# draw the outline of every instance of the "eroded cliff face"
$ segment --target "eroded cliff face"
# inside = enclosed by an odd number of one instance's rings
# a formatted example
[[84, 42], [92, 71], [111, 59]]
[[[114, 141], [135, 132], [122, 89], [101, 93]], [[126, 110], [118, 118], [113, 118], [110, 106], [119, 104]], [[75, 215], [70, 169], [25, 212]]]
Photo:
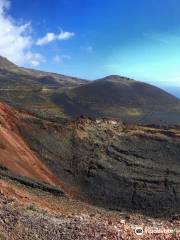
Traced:
[[115, 120], [82, 118], [64, 125], [33, 118], [24, 119], [25, 122], [29, 121], [31, 130], [22, 129], [22, 134], [31, 147], [39, 154], [51, 171], [68, 185], [79, 189], [85, 200], [96, 205], [119, 210], [123, 209], [143, 211], [149, 214], [162, 214], [179, 211], [180, 185], [180, 167], [179, 163], [180, 145], [180, 130], [178, 126], [171, 127], [155, 126], [127, 126]]
[[93, 202], [99, 205], [114, 209], [142, 210], [147, 213], [156, 214], [164, 214], [168, 212], [179, 210], [180, 190], [180, 130], [178, 127], [172, 128], [165, 128], [154, 126], [126, 126], [114, 121], [104, 121], [87, 123], [83, 124], [81, 121], [77, 123], [76, 130], [73, 137], [73, 152], [71, 160], [72, 167], [69, 169], [74, 175], [83, 190]]
[[154, 126], [144, 126], [124, 125], [121, 121], [112, 120], [87, 118], [81, 117], [74, 121], [70, 121], [63, 125], [61, 123], [44, 120], [23, 112], [20, 112], [2, 103], [0, 105], [0, 165], [6, 168], [16, 175], [24, 176], [53, 185], [59, 186], [71, 197], [80, 199], [93, 204], [111, 209], [116, 209], [139, 210], [151, 214], [162, 214], [180, 211], [178, 203], [180, 199], [180, 128], [177, 126], [172, 127]]

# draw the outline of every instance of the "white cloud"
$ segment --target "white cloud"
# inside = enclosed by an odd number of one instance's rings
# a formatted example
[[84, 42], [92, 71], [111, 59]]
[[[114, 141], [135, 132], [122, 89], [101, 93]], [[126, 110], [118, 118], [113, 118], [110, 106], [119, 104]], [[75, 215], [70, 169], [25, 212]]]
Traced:
[[38, 53], [33, 53], [32, 48], [33, 44], [33, 40], [31, 36], [31, 24], [29, 23], [22, 24], [20, 25], [16, 23], [14, 19], [12, 19], [10, 15], [9, 17], [8, 11], [10, 7], [10, 1], [8, 0], [0, 0], [0, 55], [1, 55], [7, 58], [17, 64], [21, 65], [26, 64], [30, 64], [36, 66], [41, 63], [44, 59], [43, 56]]
[[42, 54], [36, 53], [27, 52], [26, 57], [26, 58], [28, 61], [29, 62], [32, 64], [30, 65], [37, 66], [41, 63], [44, 63], [45, 61], [45, 60], [44, 56], [40, 55]]
[[56, 39], [56, 35], [53, 33], [47, 33], [45, 37], [38, 39], [36, 43], [38, 46], [45, 45], [55, 40]]
[[62, 56], [58, 55], [55, 55], [53, 59], [55, 61], [53, 62], [59, 63], [63, 63], [65, 59], [66, 60], [71, 60], [71, 56], [67, 55], [60, 55]]
[[75, 33], [71, 32], [67, 32], [61, 31], [59, 35], [57, 37], [58, 40], [67, 40], [73, 37], [74, 35], [75, 37]]
[[71, 32], [68, 32], [61, 30], [62, 31], [58, 34], [52, 33], [48, 33], [43, 37], [37, 40], [36, 44], [39, 46], [44, 45], [45, 45], [56, 40], [61, 40], [59, 41], [66, 40], [67, 40], [73, 37], [74, 35], [75, 37], [75, 33]]

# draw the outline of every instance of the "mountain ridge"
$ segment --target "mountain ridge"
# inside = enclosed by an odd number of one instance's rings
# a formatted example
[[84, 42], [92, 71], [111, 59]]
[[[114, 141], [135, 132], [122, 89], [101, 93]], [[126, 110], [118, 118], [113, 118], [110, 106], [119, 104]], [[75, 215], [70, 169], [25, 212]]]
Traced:
[[56, 93], [51, 97], [56, 104], [63, 105], [67, 112], [69, 114], [76, 118], [79, 115], [83, 115], [99, 117], [109, 117], [118, 118], [127, 121], [127, 120], [138, 121], [146, 115], [155, 112], [166, 112], [166, 116], [170, 111], [180, 113], [180, 100], [176, 97], [161, 89], [150, 84], [145, 83], [131, 79], [115, 75], [111, 76], [108, 76], [104, 78], [93, 81], [86, 84], [69, 89], [61, 93]]
[[18, 67], [6, 59], [1, 57], [0, 58], [0, 92], [1, 90], [0, 100], [5, 101], [11, 105], [30, 112], [45, 116], [52, 116], [52, 119], [55, 115], [59, 118], [73, 118], [82, 115], [93, 117], [102, 117], [122, 119], [123, 121], [130, 122], [141, 122], [145, 120], [148, 123], [158, 123], [162, 122], [177, 123], [180, 121], [180, 100], [174, 96], [159, 88], [152, 85], [121, 76], [117, 75], [110, 75], [103, 78], [92, 81], [85, 80], [77, 78], [65, 76], [60, 74], [52, 73], [31, 69]]
[[10, 70], [14, 70], [20, 67], [18, 67], [18, 66], [7, 59], [7, 58], [0, 56], [0, 69]]
[[[69, 83], [73, 86], [76, 84], [82, 84], [86, 82], [86, 80], [84, 80], [77, 78], [56, 73], [52, 73], [39, 70], [36, 70], [29, 68], [20, 67], [16, 65], [10, 61], [6, 58], [0, 56], [0, 70], [5, 72], [4, 73], [4, 74], [9, 72], [9, 74], [17, 74], [18, 76], [18, 73], [21, 79], [26, 78], [26, 81], [30, 80], [33, 83], [31, 84], [35, 83], [40, 85], [41, 86], [43, 85], [41, 84], [48, 85], [48, 82], [51, 87], [53, 85], [57, 87], [57, 86], [61, 86], [67, 82], [67, 84]], [[43, 84], [43, 78], [47, 78], [47, 84], [46, 84], [45, 80]], [[50, 81], [48, 81], [48, 77], [50, 77]], [[1, 80], [0, 83], [1, 85]]]

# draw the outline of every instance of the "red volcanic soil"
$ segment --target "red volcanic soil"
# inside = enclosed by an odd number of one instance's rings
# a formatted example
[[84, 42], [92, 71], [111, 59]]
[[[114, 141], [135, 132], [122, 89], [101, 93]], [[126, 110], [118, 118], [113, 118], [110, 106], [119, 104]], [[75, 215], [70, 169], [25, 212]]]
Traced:
[[67, 194], [71, 196], [75, 196], [79, 195], [78, 190], [73, 188], [73, 189], [68, 186], [53, 174], [43, 162], [39, 158], [36, 153], [32, 151], [21, 135], [19, 130], [19, 126], [28, 127], [26, 123], [24, 123], [21, 117], [21, 113], [20, 113], [13, 108], [3, 103], [0, 103], [0, 165], [5, 167], [13, 173], [20, 176], [24, 176], [47, 183], [53, 185], [60, 186]]

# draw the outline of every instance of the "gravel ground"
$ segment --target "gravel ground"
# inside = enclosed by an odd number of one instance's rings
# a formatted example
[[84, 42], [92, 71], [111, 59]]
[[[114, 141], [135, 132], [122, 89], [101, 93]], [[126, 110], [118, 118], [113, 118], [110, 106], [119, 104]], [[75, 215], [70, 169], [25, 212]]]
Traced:
[[0, 221], [0, 239], [10, 239], [14, 240], [19, 239], [32, 239], [55, 240], [69, 240], [74, 239], [78, 240], [95, 239], [99, 240], [104, 239], [118, 239], [118, 230], [112, 225], [107, 225], [108, 223], [101, 221], [97, 221], [89, 216], [84, 214], [77, 216], [67, 216], [66, 218], [63, 216], [55, 216], [43, 213], [39, 211], [33, 206], [27, 209], [14, 207], [14, 203], [5, 199], [1, 195]]
[[[41, 240], [103, 240], [124, 240], [145, 239], [150, 240], [154, 239], [161, 240], [167, 239], [176, 240], [180, 239], [180, 234], [173, 234], [172, 231], [173, 227], [180, 227], [180, 223], [178, 221], [170, 223], [165, 226], [164, 223], [159, 220], [149, 219], [142, 219], [134, 217], [128, 222], [123, 217], [118, 219], [115, 221], [110, 218], [101, 218], [101, 215], [89, 214], [71, 214], [66, 216], [58, 214], [51, 214], [39, 209], [34, 205], [25, 206], [19, 205], [16, 201], [7, 199], [4, 195], [0, 194], [0, 240], [32, 240], [36, 239]], [[146, 233], [140, 237], [136, 235], [134, 230], [135, 222], [140, 226], [156, 226], [158, 225], [161, 232], [158, 234]], [[163, 230], [166, 233], [162, 233]], [[145, 231], [147, 231], [146, 227]]]

